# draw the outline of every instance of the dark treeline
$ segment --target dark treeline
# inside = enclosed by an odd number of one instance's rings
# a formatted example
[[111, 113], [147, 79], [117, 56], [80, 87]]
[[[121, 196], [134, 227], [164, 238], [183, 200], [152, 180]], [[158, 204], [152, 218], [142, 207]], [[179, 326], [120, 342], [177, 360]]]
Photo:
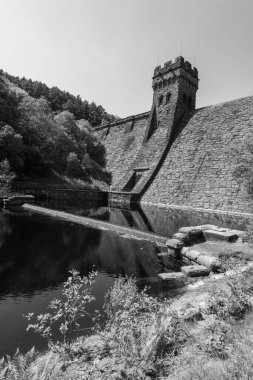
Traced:
[[[83, 102], [80, 97], [76, 97], [55, 88], [51, 89], [39, 82], [35, 82], [14, 78], [16, 83], [10, 82], [11, 76], [0, 73], [0, 187], [3, 188], [5, 183], [9, 186], [10, 181], [15, 177], [19, 180], [25, 180], [45, 178], [52, 178], [66, 181], [66, 176], [82, 180], [87, 184], [94, 184], [94, 180], [110, 183], [110, 175], [105, 171], [106, 159], [106, 154], [104, 146], [96, 136], [94, 128], [101, 118], [105, 118], [105, 112], [101, 106], [97, 107], [94, 103]], [[18, 82], [24, 83], [19, 87]], [[30, 84], [30, 89], [25, 88]]]
[[45, 84], [39, 81], [34, 81], [30, 79], [26, 79], [25, 77], [20, 78], [15, 76], [13, 76], [0, 70], [0, 75], [3, 74], [13, 83], [19, 87], [24, 90], [32, 97], [38, 99], [42, 97], [46, 99], [50, 106], [53, 112], [69, 111], [73, 114], [76, 120], [84, 119], [89, 121], [91, 125], [96, 126], [101, 124], [103, 120], [106, 121], [113, 121], [117, 118], [115, 116], [107, 113], [101, 105], [98, 106], [93, 102], [90, 103], [86, 100], [83, 101], [79, 95], [75, 96], [65, 91], [60, 90], [58, 87], [52, 87], [50, 88]]

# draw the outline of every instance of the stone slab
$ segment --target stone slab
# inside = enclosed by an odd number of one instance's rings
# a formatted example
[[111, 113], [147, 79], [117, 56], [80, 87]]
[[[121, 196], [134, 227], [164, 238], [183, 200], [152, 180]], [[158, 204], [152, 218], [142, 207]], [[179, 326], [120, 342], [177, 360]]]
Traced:
[[202, 265], [187, 265], [189, 266], [185, 266], [181, 267], [181, 271], [187, 276], [192, 277], [205, 276], [209, 275], [210, 271], [208, 268]]
[[242, 231], [238, 232], [241, 234], [239, 235], [234, 231], [233, 230], [227, 231], [208, 230], [207, 231], [206, 229], [203, 233], [207, 241], [210, 240], [218, 240], [230, 242], [234, 242], [238, 240], [239, 236], [241, 236], [243, 232]]
[[[187, 251], [186, 249], [184, 255], [185, 256], [189, 259], [195, 261], [197, 260], [197, 257], [201, 255], [201, 251], [200, 253], [199, 251], [194, 249], [189, 249], [189, 247]], [[185, 246], [184, 248], [186, 248]]]
[[216, 257], [209, 256], [205, 255], [199, 255], [196, 260], [198, 264], [202, 265], [206, 267], [211, 271], [217, 271], [220, 267], [220, 262], [218, 258]]
[[161, 278], [161, 279], [165, 281], [182, 280], [186, 278], [185, 274], [184, 274], [181, 272], [171, 272], [169, 273], [161, 273], [157, 275]]

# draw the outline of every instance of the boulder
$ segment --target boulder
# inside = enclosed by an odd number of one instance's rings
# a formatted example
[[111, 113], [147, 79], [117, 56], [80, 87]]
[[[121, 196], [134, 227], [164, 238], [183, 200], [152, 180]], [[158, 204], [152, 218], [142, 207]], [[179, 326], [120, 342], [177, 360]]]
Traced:
[[187, 265], [189, 266], [185, 266], [181, 267], [181, 271], [187, 276], [192, 277], [205, 276], [209, 275], [210, 271], [208, 268], [202, 265]]

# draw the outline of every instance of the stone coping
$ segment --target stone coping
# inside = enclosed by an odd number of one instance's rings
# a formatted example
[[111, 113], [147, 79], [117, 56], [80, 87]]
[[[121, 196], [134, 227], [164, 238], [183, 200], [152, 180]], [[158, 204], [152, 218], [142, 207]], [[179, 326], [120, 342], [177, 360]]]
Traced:
[[219, 214], [223, 215], [240, 216], [244, 217], [253, 218], [253, 213], [242, 212], [238, 211], [226, 210], [217, 209], [201, 208], [191, 207], [193, 206], [178, 205], [162, 203], [157, 203], [141, 201], [140, 204], [146, 205], [148, 206], [152, 206], [169, 209], [176, 210], [194, 211], [197, 212]]
[[150, 111], [149, 111], [135, 115], [129, 116], [115, 121], [110, 123], [110, 122], [106, 124], [96, 127], [95, 130], [96, 131], [102, 130], [102, 129], [110, 127], [115, 126], [129, 122], [137, 120], [144, 118], [148, 118], [150, 113]]

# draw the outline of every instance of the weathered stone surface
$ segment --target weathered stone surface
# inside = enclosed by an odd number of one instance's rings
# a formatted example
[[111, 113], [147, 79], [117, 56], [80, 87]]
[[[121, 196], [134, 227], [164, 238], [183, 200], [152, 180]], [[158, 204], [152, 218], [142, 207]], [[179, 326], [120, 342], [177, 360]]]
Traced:
[[166, 241], [166, 245], [170, 248], [179, 249], [183, 247], [184, 245], [185, 244], [181, 241], [177, 239], [169, 239]]
[[225, 231], [213, 230], [205, 230], [204, 233], [206, 240], [221, 240], [229, 242], [234, 242], [238, 240], [239, 236], [242, 236], [243, 235], [243, 231], [239, 231], [239, 235], [234, 231], [230, 230]]
[[184, 233], [177, 232], [179, 233], [175, 233], [173, 236], [173, 239], [176, 239], [182, 241], [184, 243], [186, 243], [190, 241], [190, 236], [188, 235], [190, 234]]
[[205, 255], [199, 255], [196, 259], [197, 263], [198, 263], [206, 267], [212, 271], [215, 271], [219, 269], [220, 267], [220, 262], [218, 258], [216, 257], [209, 256]]
[[187, 265], [189, 266], [185, 266], [181, 267], [181, 271], [187, 276], [192, 277], [205, 276], [209, 275], [210, 271], [208, 268], [202, 265]]
[[180, 272], [172, 272], [168, 273], [161, 273], [158, 275], [161, 279], [165, 281], [182, 280], [186, 278], [185, 274], [184, 274]]
[[197, 260], [197, 257], [201, 255], [201, 252], [198, 251], [194, 249], [189, 248], [191, 249], [186, 250], [184, 254], [188, 259], [195, 261]]
[[[200, 109], [182, 121], [178, 128], [181, 132], [176, 138], [167, 155], [159, 172], [143, 197], [143, 201], [157, 203], [162, 203], [170, 205], [181, 205], [210, 210], [213, 209], [253, 212], [253, 201], [246, 188], [232, 173], [237, 162], [250, 154], [245, 149], [245, 142], [253, 126], [253, 96], [244, 98]], [[235, 148], [239, 154], [232, 154]]]

